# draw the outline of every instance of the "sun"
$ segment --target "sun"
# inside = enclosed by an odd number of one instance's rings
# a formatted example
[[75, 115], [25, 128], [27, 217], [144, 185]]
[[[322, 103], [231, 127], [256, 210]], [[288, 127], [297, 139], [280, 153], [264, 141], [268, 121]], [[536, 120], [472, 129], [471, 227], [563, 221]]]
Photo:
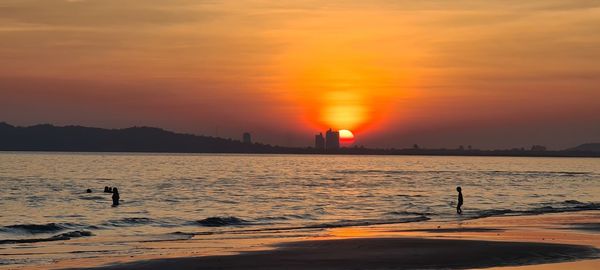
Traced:
[[343, 130], [339, 130], [339, 134], [340, 142], [341, 144], [348, 145], [354, 143], [355, 139], [355, 137], [353, 133], [349, 130], [341, 129]]

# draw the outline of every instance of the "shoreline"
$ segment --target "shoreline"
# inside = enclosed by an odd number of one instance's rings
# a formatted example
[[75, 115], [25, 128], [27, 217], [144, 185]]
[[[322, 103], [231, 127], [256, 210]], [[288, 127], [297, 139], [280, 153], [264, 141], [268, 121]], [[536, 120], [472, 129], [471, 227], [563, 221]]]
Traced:
[[120, 264], [95, 268], [71, 268], [71, 270], [80, 269], [118, 270], [137, 269], [144, 270], [167, 269], [284, 269], [420, 269], [459, 269], [482, 268], [502, 266], [516, 266], [564, 262], [576, 260], [598, 258], [599, 250], [593, 247], [573, 245], [525, 242], [510, 242], [467, 240], [412, 238], [353, 238], [355, 239], [319, 240], [285, 243], [278, 245], [276, 249], [268, 251], [255, 251], [245, 252], [235, 255], [180, 258], [168, 259], [157, 259]]
[[[210, 251], [206, 249], [190, 246], [189, 241], [205, 244], [214, 240], [201, 236], [182, 242], [186, 247], [180, 252], [172, 254], [114, 258], [83, 259], [72, 261], [63, 261], [46, 268], [51, 269], [70, 269], [120, 270], [131, 269], [151, 270], [158, 269], [313, 269], [440, 269], [449, 268], [462, 269], [506, 267], [510, 269], [560, 269], [563, 264], [572, 269], [598, 269], [600, 265], [600, 236], [598, 229], [600, 210], [525, 216], [504, 216], [467, 220], [379, 225], [325, 229], [322, 233], [307, 237], [240, 239], [219, 240], [211, 243], [232, 248]], [[38, 269], [45, 267], [32, 267]]]

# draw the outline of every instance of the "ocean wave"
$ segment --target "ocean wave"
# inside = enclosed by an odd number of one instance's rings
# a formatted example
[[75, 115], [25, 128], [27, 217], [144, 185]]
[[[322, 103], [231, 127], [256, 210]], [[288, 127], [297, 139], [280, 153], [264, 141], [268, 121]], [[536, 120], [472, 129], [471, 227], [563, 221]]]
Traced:
[[315, 219], [315, 216], [309, 213], [305, 213], [307, 214], [291, 214], [284, 216], [292, 219], [304, 219], [311, 220]]
[[581, 176], [594, 175], [590, 172], [583, 172], [561, 171], [478, 171], [481, 173], [488, 175], [494, 176], [498, 175], [517, 176], [541, 177], [572, 177]]
[[421, 222], [430, 220], [430, 218], [423, 216], [416, 217], [403, 218], [391, 219], [370, 219], [348, 220], [308, 224], [297, 226], [289, 226], [285, 227], [279, 226], [254, 229], [246, 229], [223, 231], [197, 232], [183, 232], [179, 231], [172, 233], [179, 235], [202, 235], [225, 234], [240, 234], [264, 232], [289, 231], [323, 229], [348, 227], [382, 225]]
[[489, 210], [484, 210], [477, 212], [474, 218], [482, 218], [489, 217], [506, 215], [509, 214], [514, 213], [516, 212], [510, 209], [491, 209]]
[[410, 198], [419, 198], [426, 197], [426, 196], [419, 194], [396, 194], [395, 196], [399, 197]]
[[424, 212], [406, 211], [390, 211], [392, 212], [387, 212], [386, 215], [394, 215], [413, 216], [426, 216], [433, 215], [433, 213], [428, 212]]
[[516, 216], [519, 215], [537, 215], [555, 213], [574, 212], [579, 211], [596, 210], [600, 210], [600, 203], [586, 203], [575, 200], [567, 200], [560, 203], [545, 203], [540, 206], [522, 210], [502, 209], [497, 209], [483, 210], [476, 212], [474, 218], [482, 218], [495, 216], [512, 215]]
[[154, 220], [149, 218], [141, 217], [128, 217], [126, 218], [118, 219], [114, 220], [110, 220], [104, 223], [105, 226], [124, 227], [133, 226], [144, 225], [154, 223]]
[[268, 222], [275, 221], [280, 221], [289, 220], [290, 218], [283, 216], [268, 216], [266, 217], [262, 217], [255, 219], [258, 221], [264, 221]]
[[566, 200], [562, 203], [569, 204], [574, 204], [581, 205], [585, 204], [585, 203], [575, 200]]
[[306, 213], [308, 214], [291, 214], [280, 216], [269, 216], [256, 218], [251, 221], [247, 221], [250, 223], [263, 225], [264, 224], [269, 224], [269, 222], [285, 221], [297, 219], [302, 220], [313, 220], [316, 218], [311, 214]]
[[370, 219], [348, 220], [344, 220], [333, 222], [316, 224], [302, 227], [308, 229], [331, 228], [347, 227], [366, 226], [381, 225], [396, 224], [417, 222], [421, 222], [426, 221], [431, 219], [427, 216], [421, 215], [422, 216], [408, 218], [388, 219]]
[[64, 223], [49, 223], [45, 224], [21, 224], [9, 225], [1, 227], [0, 231], [7, 232], [22, 232], [32, 234], [51, 233], [56, 232], [70, 228], [75, 226], [74, 224]]
[[[175, 227], [184, 225], [191, 225], [192, 221], [188, 221], [178, 218], [169, 217], [161, 218], [135, 217], [124, 217], [126, 218], [115, 219], [109, 220], [97, 225], [97, 228], [104, 229], [108, 229], [112, 227], [131, 227], [142, 226], [165, 227]], [[92, 228], [92, 226], [89, 226], [85, 228]]]
[[539, 207], [524, 211], [523, 212], [531, 214], [539, 214], [552, 213], [569, 212], [581, 211], [592, 210], [600, 210], [600, 203], [587, 203], [581, 202], [574, 200], [567, 200], [558, 205], [552, 204]]
[[200, 225], [207, 227], [213, 227], [232, 226], [251, 225], [252, 223], [246, 220], [232, 216], [228, 216], [224, 217], [211, 217], [207, 218], [197, 221]]
[[94, 235], [89, 231], [71, 231], [64, 233], [58, 234], [51, 237], [45, 238], [34, 238], [16, 239], [12, 239], [0, 240], [0, 244], [8, 244], [29, 243], [47, 242], [54, 241], [62, 241], [69, 240], [73, 238], [86, 237]]
[[378, 225], [399, 224], [404, 223], [421, 222], [429, 220], [431, 219], [423, 215], [418, 217], [391, 219], [372, 219], [350, 220], [343, 220], [331, 222], [318, 223], [295, 226], [286, 226], [288, 227], [279, 226], [263, 228], [251, 229], [226, 230], [216, 231], [188, 232], [177, 231], [170, 234], [188, 236], [189, 237], [204, 235], [242, 234], [249, 234], [269, 232], [295, 231], [312, 230], [317, 230], [335, 228]]
[[53, 238], [65, 240], [67, 240], [71, 238], [75, 238], [91, 236], [93, 235], [92, 232], [88, 231], [78, 230], [79, 231], [72, 231], [60, 234], [53, 236]]
[[474, 174], [497, 175], [504, 175], [513, 176], [517, 175], [532, 176], [563, 176], [567, 177], [580, 176], [595, 175], [591, 172], [558, 171], [506, 171], [492, 170], [488, 171], [484, 170], [480, 171], [462, 171], [458, 170], [454, 171], [446, 170], [422, 170], [424, 171], [416, 170], [339, 170], [335, 173], [348, 174], [405, 174], [407, 175], [440, 173], [453, 174]]
[[78, 197], [83, 200], [95, 200], [93, 201], [102, 200], [107, 200], [109, 199], [108, 196], [97, 196], [99, 195], [87, 196], [83, 195]]

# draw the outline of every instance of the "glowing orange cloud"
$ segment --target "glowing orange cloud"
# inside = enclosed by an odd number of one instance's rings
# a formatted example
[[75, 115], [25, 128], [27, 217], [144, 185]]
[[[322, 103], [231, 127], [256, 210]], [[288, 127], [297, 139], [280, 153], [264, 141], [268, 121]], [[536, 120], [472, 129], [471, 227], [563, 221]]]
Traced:
[[286, 70], [286, 88], [291, 89], [292, 98], [300, 102], [305, 109], [308, 120], [321, 129], [327, 128], [355, 130], [359, 130], [370, 124], [382, 114], [390, 104], [379, 97], [389, 95], [389, 91], [382, 86], [389, 84], [385, 71], [377, 69], [375, 65], [364, 52], [352, 50], [346, 50], [323, 44], [319, 46], [308, 46], [287, 56], [284, 62]]
[[[321, 130], [329, 128], [340, 130], [344, 129], [359, 132], [372, 128], [388, 118], [395, 102], [400, 97], [406, 96], [409, 82], [415, 78], [407, 59], [418, 56], [412, 48], [393, 47], [385, 42], [372, 42], [372, 40], [386, 39], [387, 32], [381, 30], [381, 25], [389, 25], [395, 17], [378, 12], [357, 24], [356, 18], [361, 16], [353, 12], [334, 12], [325, 14], [314, 21], [309, 19], [295, 22], [285, 31], [279, 32], [268, 38], [279, 40], [287, 44], [285, 50], [275, 57], [275, 76], [281, 83], [277, 88], [290, 100], [303, 108], [304, 118], [313, 128]], [[329, 30], [323, 29], [326, 25]], [[293, 42], [284, 42], [291, 39]]]

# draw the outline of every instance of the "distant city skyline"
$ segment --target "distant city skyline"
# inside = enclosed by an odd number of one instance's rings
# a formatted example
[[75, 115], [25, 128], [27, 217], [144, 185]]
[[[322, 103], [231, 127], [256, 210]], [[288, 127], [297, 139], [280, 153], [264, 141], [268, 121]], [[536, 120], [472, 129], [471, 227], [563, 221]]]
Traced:
[[600, 141], [600, 35], [597, 30], [600, 4], [592, 1], [537, 0], [529, 1], [367, 1], [352, 0], [323, 4], [308, 0], [280, 3], [265, 1], [199, 1], [180, 0], [124, 1], [113, 0], [95, 1], [32, 0], [1, 2], [0, 14], [0, 120], [19, 125], [44, 123], [115, 128], [135, 126], [155, 126], [179, 132], [239, 139], [242, 132], [251, 131], [253, 141], [286, 146], [314, 146], [314, 134], [329, 129], [353, 131], [356, 146], [405, 148], [417, 144], [432, 148], [454, 148], [464, 144], [487, 150], [543, 145], [551, 149], [562, 149], [583, 143]]
[[104, 129], [95, 127], [75, 126], [56, 126], [49, 124], [42, 124], [23, 127], [0, 122], [0, 151], [103, 152], [183, 153], [242, 153], [265, 154], [333, 154], [356, 155], [421, 155], [454, 156], [505, 156], [570, 157], [600, 157], [600, 143], [591, 143], [583, 144], [556, 151], [547, 149], [544, 145], [533, 145], [529, 147], [514, 147], [506, 149], [481, 149], [475, 148], [470, 145], [446, 148], [433, 148], [420, 146], [416, 143], [412, 147], [398, 148], [369, 148], [362, 145], [351, 145], [355, 138], [350, 131], [327, 129], [324, 137], [322, 132], [315, 135], [314, 147], [288, 147], [252, 141], [252, 135], [248, 132], [243, 133], [241, 137], [237, 139], [179, 133], [156, 127], [130, 127], [122, 129]]
[[[271, 144], [267, 142], [258, 141], [254, 141], [251, 132], [243, 132], [239, 138], [232, 137], [214, 136], [203, 134], [178, 133], [189, 135], [242, 143], [249, 146], [253, 145], [259, 147], [263, 146], [302, 149], [312, 149], [310, 153], [326, 153], [337, 152], [337, 150], [352, 149], [370, 149], [364, 145], [355, 143], [355, 136], [346, 130], [333, 130], [331, 128], [325, 131], [325, 136], [322, 131], [313, 136], [313, 145], [305, 145], [293, 146], [281, 144]], [[598, 152], [599, 143], [582, 143], [575, 146], [571, 146], [560, 149], [549, 149], [544, 145], [535, 144], [527, 146], [517, 146], [502, 148], [480, 148], [469, 145], [462, 145], [446, 147], [434, 147], [416, 144], [411, 146], [393, 147], [372, 147], [371, 150], [383, 150], [387, 151], [400, 150], [455, 150], [460, 152], [450, 152], [455, 153], [475, 151], [518, 151], [522, 152], [569, 151], [573, 149], [578, 149], [582, 151], [587, 151]], [[123, 130], [127, 129], [154, 130], [160, 130], [169, 133], [177, 132], [159, 127], [143, 126], [136, 126], [114, 129], [110, 128], [106, 129], [99, 127], [75, 125], [66, 125], [62, 126], [43, 123], [27, 126], [12, 125], [9, 123], [0, 121], [0, 128], [36, 129], [39, 128], [45, 129], [49, 128], [58, 130], [63, 128], [67, 129], [72, 128], [77, 128], [97, 130]], [[7, 136], [12, 139], [11, 134], [1, 134]], [[435, 152], [437, 155], [441, 152]]]
[[[161, 128], [175, 132], [186, 133], [202, 136], [207, 136], [238, 140], [243, 142], [252, 143], [256, 142], [287, 147], [315, 147], [315, 133], [309, 134], [277, 133], [286, 137], [272, 138], [273, 134], [244, 132], [240, 133], [235, 129], [220, 130], [219, 128], [215, 128], [212, 133], [205, 133], [175, 129], [171, 129], [167, 127], [139, 124], [128, 126], [107, 126], [88, 124], [64, 123], [65, 124], [47, 122], [20, 124], [0, 120], [0, 121], [19, 126], [27, 126], [44, 124], [48, 124], [60, 126], [82, 126], [104, 128], [111, 129], [126, 128], [134, 126], [145, 126]], [[400, 149], [411, 148], [417, 145], [421, 148], [437, 149], [441, 148], [452, 149], [457, 149], [461, 146], [465, 147], [470, 146], [474, 149], [490, 150], [499, 149], [513, 149], [520, 148], [529, 149], [533, 146], [541, 146], [545, 147], [549, 150], [561, 150], [587, 143], [598, 143], [600, 139], [591, 139], [588, 141], [575, 141], [574, 139], [572, 144], [567, 144], [558, 146], [550, 141], [545, 141], [548, 143], [542, 143], [542, 141], [512, 145], [505, 143], [498, 146], [491, 146], [487, 144], [462, 143], [454, 145], [437, 143], [419, 143], [419, 140], [413, 141], [409, 141], [408, 137], [404, 139], [399, 138], [396, 144], [376, 144], [363, 143], [366, 141], [361, 138], [359, 133], [353, 143], [341, 145], [337, 147], [352, 147], [357, 146], [375, 148], [396, 148]], [[420, 141], [430, 141], [428, 139], [436, 135], [431, 135]], [[385, 133], [381, 136], [386, 137]], [[323, 137], [324, 142], [327, 140]]]

